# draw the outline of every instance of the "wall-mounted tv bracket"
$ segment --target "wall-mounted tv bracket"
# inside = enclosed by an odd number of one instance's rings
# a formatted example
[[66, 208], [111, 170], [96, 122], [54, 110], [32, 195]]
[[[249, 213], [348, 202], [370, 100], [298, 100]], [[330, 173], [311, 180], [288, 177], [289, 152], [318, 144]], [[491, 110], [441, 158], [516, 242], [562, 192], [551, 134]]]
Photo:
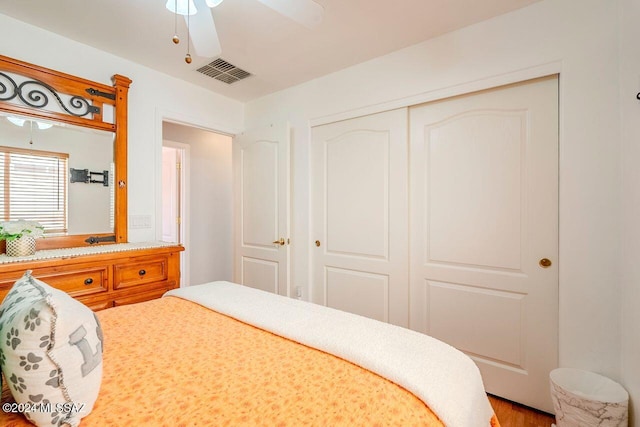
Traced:
[[[86, 169], [78, 169], [70, 168], [70, 182], [73, 183], [77, 182], [88, 183], [99, 183], [106, 187], [110, 186], [109, 185], [109, 171], [105, 170], [101, 172], [93, 172]], [[103, 180], [93, 179], [94, 176], [101, 176]]]

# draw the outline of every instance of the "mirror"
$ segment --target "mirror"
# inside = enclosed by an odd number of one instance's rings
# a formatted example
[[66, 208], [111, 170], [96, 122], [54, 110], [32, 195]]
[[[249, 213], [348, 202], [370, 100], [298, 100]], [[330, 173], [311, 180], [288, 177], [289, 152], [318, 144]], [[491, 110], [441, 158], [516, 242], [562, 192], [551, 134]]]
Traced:
[[[49, 230], [44, 239], [37, 239], [37, 249], [47, 249], [127, 242], [127, 106], [128, 90], [131, 80], [121, 75], [114, 75], [110, 86], [0, 55], [0, 156], [3, 162], [0, 174], [1, 193], [5, 211], [11, 209], [11, 219], [41, 220]], [[7, 191], [23, 192], [12, 207], [7, 208]], [[33, 217], [43, 214], [43, 219]]]
[[[115, 195], [113, 178], [115, 173], [114, 152], [114, 133], [108, 131], [92, 129], [54, 121], [34, 120], [24, 116], [0, 114], [0, 165], [5, 171], [1, 174], [5, 187], [0, 189], [0, 219], [27, 219], [37, 221], [44, 225], [46, 236], [57, 236], [98, 233], [114, 233], [115, 217]], [[23, 207], [22, 199], [30, 202]], [[83, 179], [73, 179], [79, 174]]]

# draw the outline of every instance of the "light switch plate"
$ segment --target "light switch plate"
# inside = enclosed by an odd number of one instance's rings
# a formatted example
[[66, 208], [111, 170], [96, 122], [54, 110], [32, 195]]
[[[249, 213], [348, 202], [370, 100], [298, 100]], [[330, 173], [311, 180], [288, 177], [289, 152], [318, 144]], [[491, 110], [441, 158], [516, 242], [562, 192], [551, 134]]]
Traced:
[[151, 228], [151, 215], [129, 215], [129, 223], [128, 225], [130, 229], [146, 229]]

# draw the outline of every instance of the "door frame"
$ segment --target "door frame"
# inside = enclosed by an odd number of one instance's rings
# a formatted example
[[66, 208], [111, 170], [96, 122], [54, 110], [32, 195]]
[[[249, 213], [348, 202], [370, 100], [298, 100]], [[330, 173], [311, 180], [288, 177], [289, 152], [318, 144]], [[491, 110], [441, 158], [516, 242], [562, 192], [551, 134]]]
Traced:
[[[156, 108], [155, 113], [154, 146], [154, 153], [153, 153], [155, 169], [154, 173], [155, 191], [155, 239], [159, 241], [162, 239], [162, 170], [163, 122], [167, 122], [199, 129], [232, 137], [241, 131], [241, 129], [218, 123], [202, 118], [198, 118], [173, 111], [160, 108]], [[181, 274], [181, 286], [190, 286], [188, 241], [189, 227], [190, 226], [186, 225], [183, 236], [185, 250], [181, 252], [180, 266]], [[187, 173], [186, 179], [182, 181], [187, 185], [183, 194], [188, 194], [190, 181]], [[189, 205], [189, 197], [187, 197], [184, 205]], [[184, 214], [188, 216], [188, 209]]]
[[[179, 208], [177, 214], [181, 220], [179, 226], [179, 244], [183, 245], [185, 250], [180, 253], [181, 266], [180, 287], [188, 286], [190, 276], [189, 273], [189, 255], [190, 221], [185, 221], [185, 218], [189, 218], [190, 210], [190, 148], [189, 144], [163, 139], [163, 147], [169, 147], [175, 149], [180, 152], [181, 162], [178, 195], [179, 193]], [[162, 230], [160, 227], [160, 235]], [[163, 219], [161, 214], [161, 221]]]

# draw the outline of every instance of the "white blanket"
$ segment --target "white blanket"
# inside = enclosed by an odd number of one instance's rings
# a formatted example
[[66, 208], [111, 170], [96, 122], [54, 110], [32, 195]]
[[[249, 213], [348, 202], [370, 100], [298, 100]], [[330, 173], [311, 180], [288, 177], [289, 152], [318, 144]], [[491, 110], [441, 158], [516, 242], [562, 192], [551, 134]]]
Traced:
[[425, 402], [447, 427], [489, 427], [493, 411], [485, 393], [479, 370], [471, 359], [456, 349], [432, 337], [407, 329], [322, 306], [280, 296], [228, 282], [214, 282], [173, 290], [165, 294], [189, 300], [228, 316], [300, 343], [340, 357], [390, 380], [408, 390]]

